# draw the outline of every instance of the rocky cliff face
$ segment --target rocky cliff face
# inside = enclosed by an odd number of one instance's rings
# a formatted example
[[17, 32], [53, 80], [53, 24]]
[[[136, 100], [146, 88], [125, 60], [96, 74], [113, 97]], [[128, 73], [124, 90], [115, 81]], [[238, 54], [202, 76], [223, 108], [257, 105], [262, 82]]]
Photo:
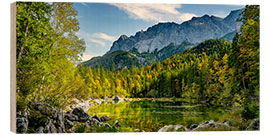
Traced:
[[231, 32], [236, 30], [236, 20], [239, 16], [242, 10], [235, 10], [230, 13], [227, 17], [221, 18], [213, 16], [205, 15], [201, 17], [194, 17], [190, 20], [182, 23], [183, 24], [178, 24], [173, 22], [165, 23], [160, 23], [149, 28], [145, 31], [141, 31], [137, 32], [134, 36], [129, 37], [125, 35], [120, 36], [119, 39], [114, 42], [111, 48], [107, 53], [111, 53], [118, 50], [130, 51], [136, 48], [140, 53], [145, 52], [153, 52], [156, 50], [158, 51], [172, 43], [180, 45], [181, 43], [185, 41], [196, 44], [203, 41], [208, 39], [219, 38]]

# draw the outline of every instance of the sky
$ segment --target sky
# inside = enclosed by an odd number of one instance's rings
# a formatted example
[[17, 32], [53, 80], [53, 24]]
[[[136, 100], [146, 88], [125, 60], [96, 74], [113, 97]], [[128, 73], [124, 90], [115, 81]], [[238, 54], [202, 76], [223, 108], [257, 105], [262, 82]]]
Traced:
[[85, 40], [86, 44], [86, 49], [82, 56], [82, 60], [84, 61], [96, 56], [101, 56], [105, 54], [111, 47], [114, 41], [124, 34], [128, 36], [134, 35], [137, 31], [144, 30], [160, 22], [174, 22], [180, 24], [185, 21], [189, 20], [194, 16], [198, 17], [206, 14], [210, 15], [214, 15], [223, 18], [229, 14], [231, 10], [234, 10], [244, 8], [244, 5], [218, 5], [196, 4], [130, 4], [120, 3], [122, 4], [114, 3], [74, 3], [74, 9], [77, 10], [78, 14], [77, 18], [79, 22], [80, 29], [77, 35]]

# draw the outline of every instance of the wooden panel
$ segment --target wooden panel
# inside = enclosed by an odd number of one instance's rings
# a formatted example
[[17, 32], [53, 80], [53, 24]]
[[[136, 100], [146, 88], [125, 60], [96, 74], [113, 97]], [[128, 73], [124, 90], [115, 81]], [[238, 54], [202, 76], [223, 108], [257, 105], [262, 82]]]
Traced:
[[12, 132], [16, 132], [16, 3], [12, 3], [11, 6], [11, 16], [10, 20], [11, 24], [11, 44], [11, 56], [10, 63], [11, 61], [10, 68], [10, 76], [11, 80], [10, 85], [11, 90], [10, 91], [10, 111], [10, 129]]

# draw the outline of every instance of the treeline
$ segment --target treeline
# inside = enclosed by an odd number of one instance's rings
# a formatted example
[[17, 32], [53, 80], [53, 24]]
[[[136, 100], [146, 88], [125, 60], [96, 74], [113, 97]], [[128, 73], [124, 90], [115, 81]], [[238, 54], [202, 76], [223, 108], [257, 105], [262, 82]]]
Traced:
[[[200, 44], [196, 47], [190, 50], [186, 50], [185, 52], [175, 55], [164, 61], [155, 63], [150, 66], [145, 66], [141, 68], [133, 67], [130, 70], [124, 69], [120, 71], [111, 72], [102, 68], [93, 69], [88, 67], [80, 68], [81, 77], [83, 75], [86, 85], [87, 83], [89, 93], [95, 98], [107, 96], [119, 95], [131, 97], [171, 97], [198, 98], [201, 100], [209, 99], [211, 95], [219, 97], [217, 94], [213, 94], [214, 91], [221, 93], [218, 89], [222, 89], [225, 84], [225, 75], [227, 72], [231, 72], [228, 65], [228, 59], [229, 55], [225, 53], [231, 45], [229, 41], [217, 39], [213, 40], [208, 40]], [[217, 82], [218, 78], [220, 80], [219, 85]]]

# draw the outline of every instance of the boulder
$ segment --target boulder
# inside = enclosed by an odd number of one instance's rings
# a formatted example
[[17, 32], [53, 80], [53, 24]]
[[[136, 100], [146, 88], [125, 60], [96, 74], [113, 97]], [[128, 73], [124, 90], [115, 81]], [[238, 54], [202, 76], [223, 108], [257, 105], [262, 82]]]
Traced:
[[[51, 110], [51, 116], [55, 119], [57, 119], [58, 115], [58, 110], [56, 108], [52, 107]], [[45, 108], [48, 109], [49, 111], [49, 108]], [[48, 114], [48, 113], [47, 112], [47, 114]]]
[[45, 125], [45, 127], [43, 131], [45, 133], [57, 133], [57, 128], [56, 128], [52, 119], [48, 119]]
[[64, 126], [68, 129], [72, 128], [74, 124], [73, 123], [73, 122], [67, 119], [64, 124], [66, 125]]
[[187, 131], [186, 127], [182, 125], [165, 125], [165, 126], [158, 130], [158, 132], [166, 132], [170, 131], [171, 132], [183, 131]]
[[254, 119], [247, 128], [247, 130], [260, 130], [260, 120], [258, 119]]
[[72, 113], [73, 114], [77, 116], [78, 117], [78, 121], [82, 122], [86, 122], [90, 117], [83, 109], [84, 108], [78, 107], [74, 108], [74, 109]]
[[55, 119], [57, 119], [58, 114], [57, 116], [59, 110], [53, 107], [48, 104], [40, 102], [34, 101], [33, 104], [33, 106], [35, 110], [40, 112], [40, 113], [44, 115], [53, 117]]
[[88, 120], [88, 125], [91, 126], [99, 126], [100, 124], [100, 123], [97, 119], [93, 118], [92, 118]]
[[226, 127], [230, 127], [228, 123], [226, 122], [221, 123], [217, 122], [215, 122], [213, 120], [202, 122], [196, 127], [191, 129], [190, 127], [190, 130], [195, 131], [199, 131], [203, 129], [203, 128], [210, 127], [222, 127], [222, 126]]
[[17, 117], [16, 120], [16, 132], [19, 133], [26, 133], [28, 129], [28, 123], [29, 125], [28, 119], [27, 119], [23, 117]]
[[60, 131], [61, 129], [64, 133], [65, 128], [64, 119], [65, 114], [64, 113], [62, 110], [63, 109], [60, 109], [57, 114], [56, 124], [59, 128]]
[[101, 105], [100, 104], [103, 102], [97, 99], [96, 99], [92, 102], [95, 104]]
[[182, 125], [174, 125], [174, 131], [187, 131], [186, 127]]
[[39, 127], [36, 131], [36, 133], [44, 133], [43, 130], [45, 129], [43, 127]]
[[117, 128], [121, 126], [119, 122], [118, 121], [117, 119], [114, 124], [114, 128]]
[[72, 121], [78, 121], [79, 120], [78, 116], [77, 116], [73, 114], [64, 114], [64, 117], [69, 120]]
[[192, 124], [189, 129], [192, 130], [198, 127], [198, 125], [196, 124]]
[[212, 120], [211, 120], [206, 124], [211, 127], [215, 127], [215, 122]]
[[101, 122], [101, 119], [96, 115], [91, 118], [98, 120], [98, 122]]
[[105, 115], [104, 115], [99, 119], [103, 122], [104, 121], [108, 121], [112, 119], [110, 118]]
[[105, 127], [107, 127], [112, 128], [112, 127], [109, 123], [105, 123]]
[[118, 96], [113, 96], [115, 97], [111, 99], [116, 103], [121, 102], [124, 100]]
[[173, 129], [173, 125], [169, 125], [167, 126], [166, 124], [165, 126], [158, 130], [158, 132], [167, 132], [169, 130]]

